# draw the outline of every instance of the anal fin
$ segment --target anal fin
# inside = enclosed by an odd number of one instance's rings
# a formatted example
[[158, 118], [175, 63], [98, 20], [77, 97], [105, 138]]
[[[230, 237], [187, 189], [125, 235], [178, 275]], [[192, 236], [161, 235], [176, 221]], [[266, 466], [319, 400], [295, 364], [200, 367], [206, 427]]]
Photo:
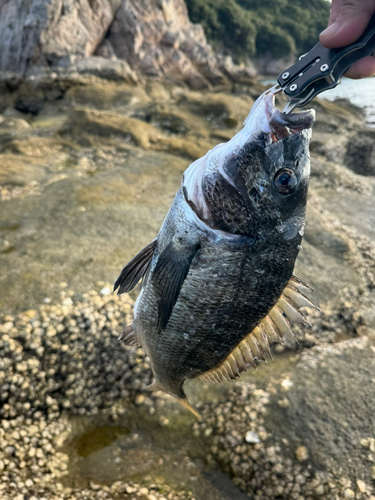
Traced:
[[133, 325], [133, 324], [130, 325], [124, 328], [123, 332], [121, 334], [118, 338], [119, 341], [121, 341], [127, 345], [140, 347], [139, 341], [138, 343], [134, 330]]
[[198, 411], [189, 403], [187, 399], [177, 399], [180, 404], [186, 409], [193, 413], [194, 416], [199, 420], [203, 419], [202, 418]]

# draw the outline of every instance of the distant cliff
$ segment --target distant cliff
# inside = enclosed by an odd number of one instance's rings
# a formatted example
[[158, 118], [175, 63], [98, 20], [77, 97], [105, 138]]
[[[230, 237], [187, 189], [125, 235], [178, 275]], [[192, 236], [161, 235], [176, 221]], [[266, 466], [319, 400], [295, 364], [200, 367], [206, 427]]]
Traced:
[[80, 73], [89, 73], [113, 79], [136, 80], [143, 77], [162, 78], [186, 81], [192, 88], [201, 88], [224, 83], [231, 79], [249, 78], [255, 74], [253, 68], [234, 65], [230, 57], [217, 56], [207, 42], [202, 26], [190, 22], [184, 0], [29, 0], [0, 0], [0, 71], [17, 73], [26, 76], [53, 71], [76, 71]]

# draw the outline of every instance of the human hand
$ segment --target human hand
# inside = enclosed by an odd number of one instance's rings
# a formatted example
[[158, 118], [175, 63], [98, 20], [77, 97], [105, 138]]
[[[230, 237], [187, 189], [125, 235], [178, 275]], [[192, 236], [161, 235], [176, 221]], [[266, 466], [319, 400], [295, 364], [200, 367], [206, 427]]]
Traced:
[[[330, 15], [327, 29], [320, 34], [320, 41], [326, 48], [337, 48], [345, 46], [354, 42], [361, 36], [368, 24], [372, 15], [375, 13], [375, 0], [332, 0]], [[345, 76], [352, 78], [363, 78], [375, 75], [375, 57], [366, 57], [356, 62], [348, 71]]]

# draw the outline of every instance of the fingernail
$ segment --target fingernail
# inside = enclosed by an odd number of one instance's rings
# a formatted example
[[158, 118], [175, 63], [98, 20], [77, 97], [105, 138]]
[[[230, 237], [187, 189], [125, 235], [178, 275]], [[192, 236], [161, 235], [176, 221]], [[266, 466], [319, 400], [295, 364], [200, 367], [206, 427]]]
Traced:
[[321, 36], [329, 37], [334, 35], [338, 31], [341, 26], [336, 22], [334, 22], [334, 23], [325, 29], [321, 34]]

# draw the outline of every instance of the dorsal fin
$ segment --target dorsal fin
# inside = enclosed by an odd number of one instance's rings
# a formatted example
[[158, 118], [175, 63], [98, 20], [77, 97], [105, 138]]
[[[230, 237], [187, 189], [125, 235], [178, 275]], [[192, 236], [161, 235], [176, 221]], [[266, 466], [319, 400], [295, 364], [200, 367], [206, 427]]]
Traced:
[[157, 243], [156, 238], [145, 247], [123, 268], [114, 286], [114, 291], [118, 289], [118, 294], [120, 294], [131, 291], [147, 272]]
[[300, 309], [304, 307], [311, 307], [319, 310], [318, 306], [305, 295], [304, 290], [312, 289], [297, 277], [293, 275], [275, 305], [251, 333], [246, 336], [218, 366], [200, 375], [199, 378], [209, 382], [218, 383], [227, 381], [239, 377], [241, 372], [246, 371], [249, 366], [256, 366], [255, 361], [258, 359], [266, 360], [266, 356], [272, 358], [270, 347], [272, 343], [282, 343], [283, 337], [290, 336], [296, 340], [291, 325], [302, 322], [310, 326]]

